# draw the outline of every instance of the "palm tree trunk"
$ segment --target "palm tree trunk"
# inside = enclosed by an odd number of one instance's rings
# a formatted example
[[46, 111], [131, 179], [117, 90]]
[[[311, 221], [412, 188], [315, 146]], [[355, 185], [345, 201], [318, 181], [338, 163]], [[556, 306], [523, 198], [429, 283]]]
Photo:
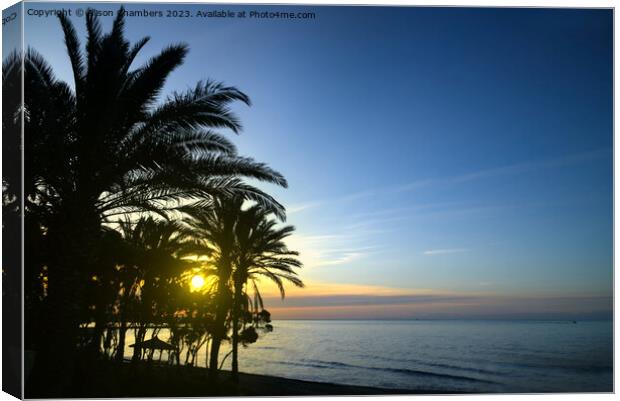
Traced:
[[129, 291], [127, 290], [123, 294], [120, 299], [121, 303], [120, 307], [119, 320], [119, 341], [117, 350], [115, 356], [115, 360], [122, 363], [124, 359], [124, 353], [126, 336], [127, 326], [127, 318], [126, 314], [127, 308], [127, 302], [129, 302]]
[[123, 362], [124, 358], [124, 355], [125, 343], [127, 327], [125, 319], [123, 318], [120, 323], [119, 332], [119, 338], [118, 347], [115, 356], [115, 360], [118, 362]]
[[[146, 324], [144, 324], [140, 323], [136, 331], [135, 340], [135, 344], [138, 344], [143, 342], [146, 334]], [[135, 362], [140, 360], [141, 358], [141, 348], [135, 345], [132, 360], [133, 361]]]
[[232, 377], [233, 381], [238, 382], [239, 378], [238, 357], [239, 333], [239, 321], [241, 309], [241, 298], [243, 290], [243, 283], [237, 281], [236, 279], [235, 286], [234, 297], [234, 301], [232, 311]]
[[217, 378], [219, 369], [218, 362], [220, 346], [222, 341], [225, 337], [225, 321], [227, 310], [227, 308], [218, 305], [216, 312], [216, 317], [215, 322], [216, 328], [213, 334], [212, 344], [211, 349], [209, 361], [209, 376], [213, 379]]
[[209, 366], [209, 345], [211, 341], [209, 338], [205, 344], [205, 368], [209, 369], [208, 368]]
[[93, 357], [98, 357], [101, 346], [101, 341], [104, 331], [104, 327], [105, 323], [102, 318], [98, 316], [95, 320], [95, 325], [93, 329], [93, 333], [90, 340], [89, 346], [89, 350]]
[[[230, 290], [228, 286], [228, 282], [229, 274], [223, 273], [218, 280], [218, 287], [217, 296], [218, 300], [216, 309], [215, 322], [215, 329], [213, 335], [209, 367], [209, 376], [213, 379], [217, 378], [219, 369], [218, 362], [219, 353], [221, 342], [226, 336], [226, 318], [229, 310], [230, 302]], [[228, 268], [230, 264], [222, 263], [224, 272], [230, 271]]]
[[[77, 202], [69, 202], [50, 224], [48, 235], [50, 239], [50, 249], [54, 249], [48, 265], [48, 296], [45, 302], [43, 315], [47, 321], [41, 326], [45, 328], [40, 334], [37, 343], [37, 359], [32, 371], [33, 393], [25, 395], [29, 398], [43, 398], [67, 396], [69, 391], [77, 382], [77, 376], [79, 371], [77, 347], [80, 334], [79, 326], [84, 302], [84, 292], [88, 269], [94, 264], [95, 258], [94, 250], [100, 234], [100, 224], [97, 216], [90, 212], [95, 208], [73, 207], [68, 205], [84, 205]], [[58, 368], [59, 360], [63, 362], [62, 369]]]
[[209, 361], [209, 376], [214, 379], [217, 378], [218, 372], [218, 357], [221, 340], [219, 337], [214, 335], [213, 341], [212, 343]]

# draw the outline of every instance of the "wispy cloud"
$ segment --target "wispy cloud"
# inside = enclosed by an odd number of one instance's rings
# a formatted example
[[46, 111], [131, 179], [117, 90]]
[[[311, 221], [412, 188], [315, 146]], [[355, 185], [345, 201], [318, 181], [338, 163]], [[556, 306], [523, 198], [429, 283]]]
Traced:
[[292, 249], [300, 251], [300, 257], [306, 268], [342, 265], [363, 259], [373, 253], [377, 252], [379, 248], [376, 246], [367, 246], [371, 242], [368, 236], [369, 232], [361, 230], [342, 233], [323, 235], [313, 235], [295, 234], [287, 239], [287, 245]]
[[[399, 229], [403, 221], [419, 217], [438, 219], [500, 212], [513, 207], [523, 207], [523, 203], [513, 205], [507, 204], [499, 205], [477, 204], [466, 202], [451, 201], [420, 204], [410, 204], [403, 207], [389, 207], [382, 209], [331, 216], [329, 221], [313, 235], [299, 232], [290, 238], [289, 246], [299, 251], [306, 267], [335, 266], [349, 264], [369, 258], [372, 254], [382, 251], [389, 245], [382, 242], [380, 234]], [[528, 161], [473, 171], [466, 173], [419, 180], [380, 188], [372, 188], [337, 196], [330, 199], [314, 200], [288, 206], [288, 213], [292, 214], [309, 212], [348, 202], [358, 202], [369, 198], [439, 187], [447, 187], [495, 177], [563, 167], [609, 156], [611, 152], [607, 149], [593, 151], [544, 160]], [[429, 257], [434, 256], [468, 252], [467, 247], [427, 249], [421, 253]], [[367, 244], [373, 244], [376, 248], [370, 248]]]
[[342, 298], [297, 300], [293, 302], [287, 299], [282, 304], [276, 300], [265, 300], [274, 319], [410, 319], [414, 318], [429, 319], [532, 319], [555, 320], [580, 320], [584, 319], [611, 320], [613, 316], [613, 297], [549, 298], [496, 297], [464, 297], [459, 298], [443, 297], [433, 297], [425, 299], [415, 298], [388, 298], [384, 299]]
[[[291, 287], [287, 292], [287, 299], [298, 298], [310, 298], [334, 296], [377, 296], [381, 297], [394, 296], [431, 296], [440, 294], [443, 295], [459, 295], [456, 292], [442, 291], [426, 288], [401, 288], [388, 286], [345, 283], [337, 283], [304, 279], [305, 287], [301, 288]], [[261, 292], [265, 298], [279, 298], [279, 289], [267, 279], [261, 282]], [[479, 294], [487, 294], [480, 292]]]
[[333, 319], [444, 318], [523, 318], [569, 319], [594, 318], [610, 319], [613, 311], [613, 298], [610, 294], [596, 293], [545, 292], [515, 293], [494, 290], [494, 284], [490, 282], [480, 282], [486, 290], [455, 290], [420, 288], [401, 288], [386, 286], [343, 283], [331, 283], [320, 281], [305, 280], [305, 288], [288, 287], [286, 299], [281, 300], [276, 286], [267, 280], [259, 284], [268, 309], [276, 319]]
[[490, 168], [456, 176], [451, 179], [452, 182], [464, 182], [500, 176], [524, 173], [546, 169], [562, 167], [569, 165], [596, 159], [611, 155], [610, 149], [600, 149], [546, 160], [539, 160], [522, 162], [509, 165]]
[[342, 195], [329, 199], [317, 200], [287, 207], [288, 213], [295, 213], [316, 208], [325, 205], [343, 202], [348, 202], [384, 194], [393, 194], [412, 191], [439, 185], [452, 185], [490, 178], [525, 173], [547, 169], [558, 168], [611, 156], [611, 149], [598, 149], [596, 150], [544, 160], [534, 160], [487, 168], [460, 174], [450, 175], [443, 177], [427, 178], [390, 186], [364, 190]]
[[466, 248], [449, 248], [447, 249], [437, 249], [427, 250], [422, 253], [425, 255], [435, 255], [450, 254], [466, 252], [469, 250]]
[[287, 214], [292, 214], [301, 212], [310, 209], [317, 207], [321, 205], [321, 202], [306, 202], [308, 203], [295, 204], [288, 206], [286, 209]]
[[327, 260], [322, 261], [317, 263], [316, 266], [328, 266], [339, 265], [349, 263], [357, 260], [363, 258], [367, 254], [364, 252], [343, 252], [343, 253]]
[[366, 198], [374, 196], [377, 192], [374, 190], [362, 190], [364, 191], [359, 191], [346, 194], [329, 199], [317, 200], [306, 202], [298, 204], [293, 204], [286, 207], [287, 213], [292, 214], [317, 208], [325, 205], [344, 202], [348, 202]]

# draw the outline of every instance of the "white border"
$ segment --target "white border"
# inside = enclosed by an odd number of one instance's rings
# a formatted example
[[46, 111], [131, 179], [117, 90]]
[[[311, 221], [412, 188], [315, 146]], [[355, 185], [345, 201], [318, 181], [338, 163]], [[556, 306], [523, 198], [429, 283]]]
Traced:
[[[490, 0], [478, 0], [474, 2], [465, 0], [392, 0], [384, 2], [376, 0], [339, 0], [331, 1], [327, 0], [301, 1], [276, 1], [254, 0], [199, 1], [161, 0], [139, 1], [131, 0], [122, 3], [209, 3], [230, 4], [234, 3], [245, 4], [292, 4], [315, 5], [387, 5], [410, 6], [459, 6], [482, 7], [548, 7], [571, 8], [616, 8], [616, 1], [602, 0], [546, 0], [542, 1], [532, 0], [523, 0], [519, 1], [509, 0], [496, 1]], [[583, 395], [571, 394], [536, 395], [491, 395], [439, 396], [386, 396], [390, 399], [407, 400], [416, 397], [432, 397], [433, 401], [437, 401], [461, 399], [474, 400], [504, 400], [509, 401], [532, 400], [558, 401], [571, 400], [610, 400], [615, 398], [615, 394], [587, 394]], [[616, 318], [619, 307], [618, 299], [614, 295], [614, 385], [618, 383], [619, 373], [615, 364], [619, 353], [615, 343], [618, 322]], [[619, 153], [620, 147], [615, 140], [615, 116], [618, 112], [618, 105], [615, 101], [618, 86], [618, 82], [614, 79], [614, 156]], [[620, 169], [616, 163], [614, 158], [614, 211], [616, 210], [619, 203], [615, 190], [616, 186], [616, 179], [619, 175]], [[615, 57], [619, 34], [615, 27], [615, 14], [614, 17], [614, 78], [618, 70]], [[326, 397], [286, 397], [286, 399], [307, 400], [315, 400], [320, 401]], [[616, 235], [616, 216], [614, 212], [614, 249], [618, 248], [620, 241]], [[10, 0], [0, 0], [2, 10], [17, 2]], [[0, 392], [0, 401], [15, 400], [10, 395]], [[245, 400], [256, 400], [274, 399], [278, 397], [244, 397]], [[362, 399], [380, 401], [387, 397], [367, 396]], [[341, 400], [354, 400], [360, 397], [327, 397]], [[165, 398], [169, 400], [187, 400], [187, 398]], [[0, 319], [0, 343], [2, 337], [1, 332], [2, 324]], [[617, 283], [614, 273], [614, 290]], [[0, 255], [2, 255], [2, 246], [0, 241]], [[85, 1], [68, 0], [77, 3]], [[96, 0], [95, 2], [110, 2]], [[614, 253], [614, 267], [615, 265], [615, 251]], [[0, 154], [0, 167], [2, 158]]]

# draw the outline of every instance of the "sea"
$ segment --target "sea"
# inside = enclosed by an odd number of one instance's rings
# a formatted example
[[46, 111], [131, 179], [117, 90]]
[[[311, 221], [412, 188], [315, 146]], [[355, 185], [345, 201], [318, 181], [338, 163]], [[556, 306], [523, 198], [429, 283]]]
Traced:
[[[239, 362], [241, 372], [321, 382], [433, 392], [514, 393], [583, 392], [613, 392], [613, 323], [608, 321], [497, 321], [421, 320], [396, 321], [328, 320], [283, 320], [273, 322], [274, 331], [261, 334], [257, 342], [246, 347], [240, 347]], [[198, 354], [197, 366], [205, 366], [206, 352], [203, 348]], [[220, 359], [230, 350], [226, 344], [222, 348]], [[131, 329], [128, 333], [127, 346], [133, 342]], [[168, 334], [164, 330], [158, 337], [166, 341]], [[223, 368], [230, 369], [230, 356], [224, 363]], [[131, 348], [126, 348], [126, 357], [132, 353]]]

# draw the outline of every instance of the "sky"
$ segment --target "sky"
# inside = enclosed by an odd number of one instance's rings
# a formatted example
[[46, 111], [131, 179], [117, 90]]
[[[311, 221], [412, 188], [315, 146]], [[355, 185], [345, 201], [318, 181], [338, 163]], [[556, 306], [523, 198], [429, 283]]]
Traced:
[[[613, 287], [612, 202], [613, 191], [612, 36], [612, 10], [443, 8], [174, 5], [174, 9], [191, 11], [261, 11], [314, 12], [314, 19], [200, 18], [128, 18], [126, 33], [132, 42], [148, 35], [152, 38], [136, 62], [138, 66], [170, 43], [186, 42], [191, 48], [185, 63], [170, 76], [163, 94], [192, 87], [198, 80], [210, 78], [237, 86], [252, 98], [252, 107], [236, 106], [245, 129], [234, 140], [241, 153], [268, 163], [287, 177], [289, 189], [262, 186], [288, 207], [288, 222], [298, 228], [288, 245], [301, 252], [305, 289], [291, 289], [285, 301], [280, 301], [272, 289], [267, 288], [268, 308], [276, 318], [528, 318], [611, 319]], [[61, 79], [72, 80], [57, 19], [25, 15], [25, 43], [43, 53]], [[27, 3], [25, 10], [61, 9], [63, 4]], [[168, 10], [168, 5], [128, 5], [127, 10]], [[72, 17], [80, 35], [84, 38], [84, 18]], [[115, 5], [97, 4], [98, 10], [117, 10]], [[101, 17], [106, 29], [113, 17]]]

